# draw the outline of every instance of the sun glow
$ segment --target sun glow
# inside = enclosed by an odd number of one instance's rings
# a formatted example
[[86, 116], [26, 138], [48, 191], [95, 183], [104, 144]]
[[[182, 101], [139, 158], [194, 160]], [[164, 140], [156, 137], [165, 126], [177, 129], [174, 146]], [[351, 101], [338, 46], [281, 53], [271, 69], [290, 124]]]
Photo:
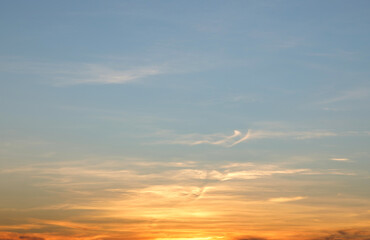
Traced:
[[194, 238], [156, 238], [156, 240], [218, 240], [222, 239], [221, 240], [225, 238], [223, 237], [198, 237]]

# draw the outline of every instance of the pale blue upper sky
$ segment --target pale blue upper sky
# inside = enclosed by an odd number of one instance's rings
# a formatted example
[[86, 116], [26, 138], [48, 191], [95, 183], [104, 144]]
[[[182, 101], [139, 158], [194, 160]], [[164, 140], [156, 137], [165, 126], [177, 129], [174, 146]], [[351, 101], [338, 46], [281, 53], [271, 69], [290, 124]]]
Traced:
[[[1, 164], [11, 164], [44, 159], [72, 159], [83, 156], [134, 156], [165, 160], [181, 158], [209, 161], [222, 160], [282, 161], [297, 156], [312, 156], [316, 161], [325, 163], [332, 158], [356, 159], [358, 164], [365, 164], [369, 156], [369, 108], [370, 84], [369, 77], [370, 29], [369, 1], [1, 1], [0, 16], [1, 33], [0, 56], [1, 75], [0, 104], [1, 155], [14, 161]], [[236, 144], [221, 142], [227, 136], [232, 136], [234, 130], [241, 131], [240, 139], [249, 131], [257, 137]]]

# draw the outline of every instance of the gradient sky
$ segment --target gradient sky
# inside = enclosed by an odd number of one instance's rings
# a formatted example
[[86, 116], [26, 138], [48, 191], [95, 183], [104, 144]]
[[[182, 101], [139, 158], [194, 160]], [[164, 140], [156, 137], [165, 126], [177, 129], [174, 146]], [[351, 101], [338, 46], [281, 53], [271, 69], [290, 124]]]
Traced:
[[329, 0], [325, 1], [246, 1], [172, 1], [168, 0], [144, 1], [96, 1], [1, 0], [0, 9], [0, 240], [298, 240], [370, 240], [370, 14], [370, 1]]

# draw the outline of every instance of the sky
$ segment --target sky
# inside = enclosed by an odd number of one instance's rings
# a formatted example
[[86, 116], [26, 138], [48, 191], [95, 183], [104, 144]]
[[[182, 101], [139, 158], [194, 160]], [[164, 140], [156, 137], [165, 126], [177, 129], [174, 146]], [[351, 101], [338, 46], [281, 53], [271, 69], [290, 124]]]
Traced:
[[0, 240], [307, 240], [370, 240], [370, 234], [370, 14], [370, 2], [365, 0], [290, 1], [284, 0], [179, 1], [159, 0], [154, 1], [130, 0], [90, 1], [1, 0], [0, 8]]

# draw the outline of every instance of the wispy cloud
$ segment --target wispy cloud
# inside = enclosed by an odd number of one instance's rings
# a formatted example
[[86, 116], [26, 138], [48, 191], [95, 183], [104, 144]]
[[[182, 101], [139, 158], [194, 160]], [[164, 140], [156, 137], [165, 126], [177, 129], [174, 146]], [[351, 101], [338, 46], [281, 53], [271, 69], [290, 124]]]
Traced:
[[226, 236], [222, 233], [214, 234], [216, 233], [211, 233], [207, 236], [203, 236], [198, 233], [194, 234], [190, 234], [185, 237], [175, 236], [172, 232], [172, 238], [167, 235], [154, 237], [155, 236], [147, 236], [133, 235], [126, 232], [122, 232], [119, 234], [97, 234], [94, 236], [89, 236], [80, 234], [68, 235], [59, 235], [44, 233], [16, 233], [4, 232], [0, 233], [0, 240], [42, 240], [46, 239], [51, 240], [61, 240], [65, 239], [78, 240], [98, 240], [96, 239], [105, 240], [158, 240], [280, 240], [285, 239], [320, 240], [368, 240], [370, 237], [370, 233], [368, 229], [359, 227], [355, 228], [332, 231], [330, 227], [323, 231], [312, 230], [298, 235], [297, 232], [291, 231], [281, 232], [283, 231], [266, 231], [262, 232], [252, 231], [254, 233], [241, 235], [240, 231], [238, 237]]
[[[217, 165], [212, 167], [208, 166], [207, 168], [198, 166], [195, 162], [143, 162], [120, 164], [109, 164], [103, 165], [84, 161], [78, 162], [66, 163], [62, 165], [50, 164], [33, 165], [10, 169], [3, 169], [0, 173], [4, 174], [25, 173], [33, 173], [32, 177], [40, 177], [50, 180], [43, 185], [51, 185], [55, 186], [56, 183], [68, 185], [78, 179], [83, 182], [86, 179], [99, 179], [101, 185], [108, 181], [116, 181], [122, 179], [131, 179], [132, 183], [137, 182], [144, 182], [165, 179], [171, 182], [198, 179], [207, 179], [225, 181], [235, 179], [255, 179], [280, 174], [304, 174], [312, 172], [310, 169], [294, 169], [280, 168], [274, 165], [258, 165], [250, 163], [230, 163], [227, 165]], [[145, 169], [157, 169], [158, 173], [150, 171], [146, 173]], [[90, 181], [85, 184], [90, 184], [95, 182]], [[91, 166], [84, 166], [88, 164]]]
[[210, 139], [211, 140], [201, 140], [190, 143], [190, 145], [194, 145], [205, 144], [205, 143], [207, 144], [220, 145], [224, 144], [228, 142], [236, 137], [241, 135], [241, 132], [237, 130], [234, 130], [234, 134], [230, 136], [227, 136], [219, 140], [213, 140], [211, 136]]
[[189, 169], [180, 170], [170, 175], [173, 175], [173, 179], [181, 180], [186, 179], [204, 179], [224, 181], [231, 180], [245, 180], [256, 179], [275, 175], [284, 174], [301, 174], [310, 172], [310, 169], [280, 169], [276, 167], [266, 166], [256, 166], [250, 167], [246, 170], [236, 169], [217, 170]]
[[332, 158], [329, 160], [336, 161], [348, 161], [351, 159], [345, 158]]
[[222, 240], [225, 238], [223, 237], [219, 237], [215, 236], [217, 237], [194, 237], [178, 238], [157, 238], [154, 240], [212, 240], [217, 239]]
[[356, 89], [344, 91], [338, 94], [337, 96], [318, 102], [320, 104], [330, 104], [344, 101], [355, 100], [366, 98], [370, 96], [370, 89], [366, 88], [362, 88], [360, 89]]
[[[336, 174], [329, 171], [315, 172], [311, 169], [297, 168], [289, 168], [278, 165], [243, 162], [204, 163], [191, 161], [163, 162], [153, 162], [142, 159], [126, 159], [103, 161], [97, 159], [88, 161], [64, 162], [47, 162], [9, 169], [3, 169], [0, 173], [2, 177], [13, 176], [21, 176], [29, 182], [28, 188], [47, 192], [59, 198], [49, 203], [42, 202], [31, 207], [23, 206], [11, 209], [0, 209], [1, 213], [7, 211], [27, 213], [29, 217], [36, 212], [44, 212], [43, 218], [21, 219], [19, 224], [1, 226], [0, 230], [17, 231], [23, 227], [35, 232], [39, 229], [46, 233], [45, 239], [78, 239], [82, 240], [103, 239], [122, 239], [122, 234], [129, 239], [154, 239], [166, 237], [192, 239], [187, 233], [197, 231], [197, 226], [202, 226], [199, 237], [216, 236], [225, 236], [226, 240], [233, 239], [223, 235], [225, 224], [236, 222], [234, 231], [240, 232], [247, 226], [239, 223], [243, 222], [255, 228], [265, 226], [267, 217], [278, 216], [285, 221], [307, 215], [285, 208], [285, 204], [281, 204], [281, 208], [274, 208], [274, 204], [303, 200], [306, 193], [300, 186], [307, 186], [307, 174]], [[305, 211], [314, 210], [308, 201], [304, 201], [301, 206]], [[84, 238], [72, 235], [82, 230], [86, 234]], [[39, 201], [39, 196], [30, 196], [28, 201]], [[289, 184], [283, 185], [288, 177], [298, 179], [293, 182], [289, 180]], [[58, 238], [49, 238], [48, 231], [57, 236], [65, 236]], [[248, 232], [246, 236], [268, 236]], [[327, 211], [330, 216], [337, 211]], [[216, 232], [206, 232], [212, 227]], [[253, 209], [253, 211], [241, 211], [241, 209]], [[307, 223], [309, 227], [312, 222], [310, 218]], [[293, 189], [297, 195], [290, 195]], [[355, 202], [359, 199], [351, 199], [351, 203]], [[153, 226], [161, 232], [153, 231]], [[247, 221], [253, 218], [253, 223]], [[366, 206], [367, 201], [362, 201]], [[338, 202], [337, 198], [332, 200]], [[174, 228], [178, 233], [174, 233]]]
[[305, 55], [315, 57], [336, 58], [339, 58], [347, 60], [353, 60], [358, 54], [358, 52], [350, 51], [346, 51], [338, 50], [340, 51], [326, 52], [313, 52], [305, 54]]
[[8, 225], [4, 226], [0, 225], [0, 230], [16, 230], [21, 229], [25, 230], [34, 229], [39, 229], [44, 227], [42, 225], [33, 223], [34, 224], [28, 224], [12, 225]]
[[303, 131], [282, 131], [260, 130], [254, 130], [250, 129], [247, 131], [243, 132], [239, 130], [234, 130], [234, 134], [228, 136], [220, 133], [210, 134], [185, 134], [181, 135], [172, 133], [167, 131], [160, 132], [157, 137], [162, 138], [167, 138], [167, 140], [161, 140], [152, 142], [155, 144], [170, 144], [189, 145], [191, 146], [203, 144], [224, 146], [225, 147], [232, 147], [248, 140], [261, 139], [295, 139], [297, 140], [314, 139], [329, 137], [342, 136], [357, 136], [368, 135], [368, 132], [355, 132], [351, 131], [345, 132], [336, 132], [323, 130]]
[[312, 240], [334, 240], [338, 239], [343, 240], [366, 240], [370, 239], [370, 231], [369, 233], [368, 229], [364, 229], [358, 228], [360, 229], [351, 229], [339, 230], [328, 234], [324, 236], [322, 236], [315, 238], [310, 239]]
[[[156, 76], [170, 74], [180, 74], [202, 71], [226, 65], [225, 59], [215, 58], [212, 56], [195, 53], [179, 51], [175, 51], [165, 58], [156, 56], [127, 56], [123, 57], [115, 55], [109, 56], [99, 56], [90, 61], [68, 62], [60, 62], [44, 61], [37, 59], [29, 59], [22, 57], [0, 57], [0, 71], [13, 74], [27, 75], [27, 80], [34, 79], [40, 82], [57, 86], [89, 85], [118, 84], [125, 84]], [[241, 63], [229, 60], [227, 64], [239, 64]], [[243, 99], [235, 99], [235, 101], [239, 101]]]
[[156, 144], [170, 144], [191, 145], [189, 146], [204, 144], [215, 145], [219, 145], [227, 147], [231, 147], [248, 139], [248, 132], [243, 134], [238, 130], [234, 130], [234, 133], [230, 136], [218, 133], [216, 134], [190, 134], [178, 135], [166, 132], [160, 133], [161, 137], [173, 138], [168, 140], [162, 140], [154, 142]]
[[294, 197], [286, 197], [272, 198], [268, 200], [271, 202], [281, 203], [295, 201], [301, 200], [307, 198], [302, 196], [301, 196], [298, 196]]
[[168, 73], [168, 69], [163, 65], [139, 65], [133, 66], [117, 62], [112, 64], [90, 63], [84, 62], [72, 63], [74, 62], [66, 63], [45, 63], [47, 62], [26, 61], [18, 59], [0, 59], [2, 65], [1, 70], [8, 72], [19, 74], [35, 75], [40, 77], [42, 79], [48, 79], [48, 83], [57, 86], [88, 84], [123, 84], [139, 80], [148, 77]]
[[[4, 233], [0, 233], [0, 240], [45, 240], [45, 234], [28, 234], [12, 233], [2, 232]], [[51, 238], [47, 238], [52, 240], [59, 239], [53, 237]]]
[[252, 236], [243, 236], [232, 239], [235, 240], [265, 240], [288, 239], [292, 239], [315, 240], [366, 240], [370, 239], [370, 233], [367, 228], [363, 228], [359, 227], [359, 228], [339, 230], [335, 231], [331, 230], [329, 230], [330, 228], [329, 227], [327, 231], [322, 231], [327, 233], [319, 233], [315, 231], [309, 231], [309, 233], [305, 233], [301, 235], [292, 236], [288, 236], [285, 238], [280, 236], [276, 238], [276, 236], [275, 236], [271, 238], [258, 235]]
[[339, 134], [334, 132], [328, 131], [317, 130], [311, 131], [273, 131], [257, 130], [255, 131], [250, 131], [250, 139], [302, 139], [309, 139], [327, 137], [338, 136]]
[[254, 236], [246, 236], [244, 237], [234, 239], [236, 240], [268, 240], [267, 238]]
[[308, 169], [282, 169], [268, 170], [262, 169], [260, 170], [252, 170], [229, 172], [225, 174], [222, 174], [220, 180], [224, 181], [228, 180], [237, 179], [255, 179], [274, 175], [283, 174], [299, 174], [311, 171]]
[[163, 74], [164, 70], [156, 66], [142, 67], [124, 70], [115, 69], [95, 64], [85, 64], [81, 66], [80, 71], [71, 72], [68, 76], [58, 76], [56, 79], [58, 80], [57, 84], [62, 85], [90, 84], [122, 84], [138, 80], [146, 77], [158, 75]]
[[241, 138], [230, 145], [231, 146], [232, 146], [236, 145], [247, 140], [249, 137], [250, 136], [249, 131], [244, 135], [245, 136]]

